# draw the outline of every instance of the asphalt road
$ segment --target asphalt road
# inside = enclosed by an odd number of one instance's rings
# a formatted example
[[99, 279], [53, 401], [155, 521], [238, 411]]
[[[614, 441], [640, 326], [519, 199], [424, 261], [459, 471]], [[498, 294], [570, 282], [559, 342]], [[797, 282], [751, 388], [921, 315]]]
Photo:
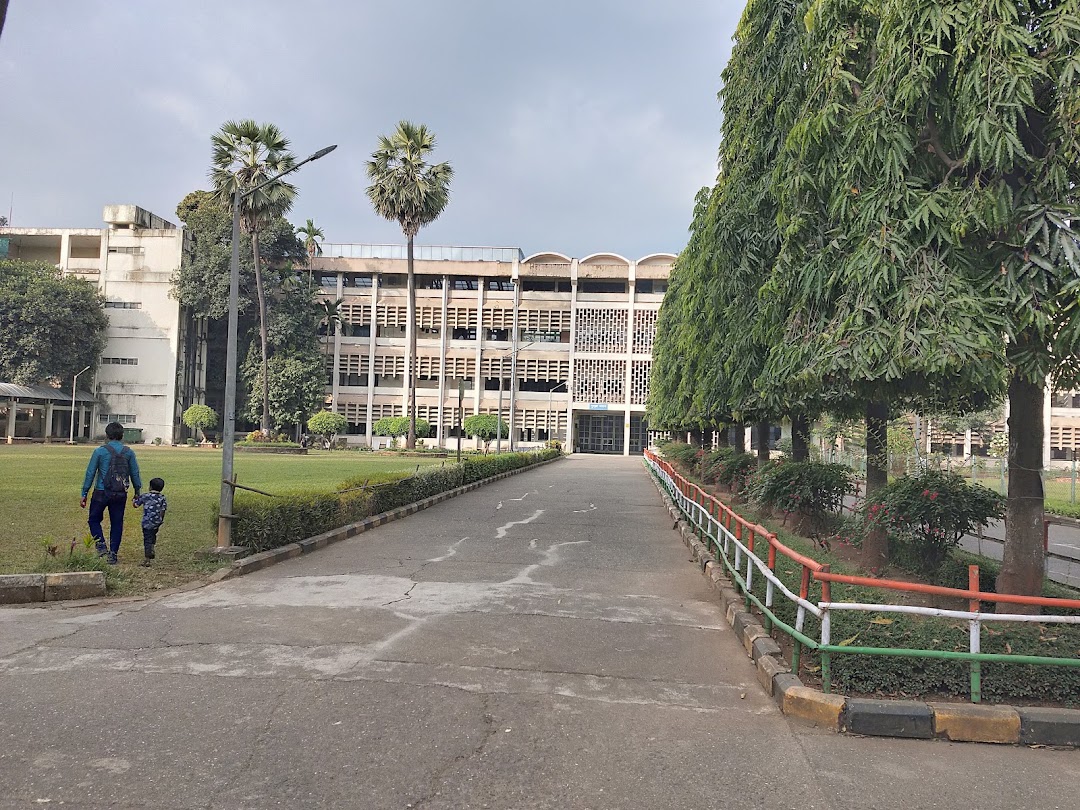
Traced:
[[752, 667], [680, 541], [639, 459], [577, 456], [478, 490], [322, 551], [243, 578], [156, 600], [81, 608], [13, 608], [0, 611], [0, 807], [155, 808], [680, 808], [1074, 808], [1080, 791], [1080, 752], [841, 736], [791, 723], [758, 688]]

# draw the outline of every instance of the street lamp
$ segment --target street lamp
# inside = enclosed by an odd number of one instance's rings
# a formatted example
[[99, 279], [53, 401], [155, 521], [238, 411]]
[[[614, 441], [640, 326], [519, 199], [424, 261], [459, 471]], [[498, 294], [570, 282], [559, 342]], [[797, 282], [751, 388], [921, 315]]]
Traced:
[[[561, 388], [565, 389], [568, 384], [568, 381], [564, 381], [549, 389], [549, 399], [547, 415], [547, 432], [549, 440], [553, 439], [550, 424], [553, 402], [552, 394], [557, 390]], [[567, 418], [569, 423], [570, 409], [568, 404], [567, 413]], [[557, 433], [558, 419], [556, 416], [556, 431]]]
[[77, 379], [80, 375], [89, 370], [91, 366], [89, 365], [74, 375], [73, 379], [69, 431], [69, 439], [68, 444], [74, 444], [75, 416], [76, 385]]
[[222, 467], [217, 545], [218, 550], [225, 549], [231, 546], [234, 493], [234, 455], [236, 387], [236, 371], [238, 312], [240, 218], [240, 207], [243, 200], [266, 186], [295, 171], [304, 165], [325, 156], [336, 149], [336, 144], [319, 150], [290, 168], [246, 190], [237, 185], [232, 195], [232, 248], [231, 253], [224, 414], [223, 422]]

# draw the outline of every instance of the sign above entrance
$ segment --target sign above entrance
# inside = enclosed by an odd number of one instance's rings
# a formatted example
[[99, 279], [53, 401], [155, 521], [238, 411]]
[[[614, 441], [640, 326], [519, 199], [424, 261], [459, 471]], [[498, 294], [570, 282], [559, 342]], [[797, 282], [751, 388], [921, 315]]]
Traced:
[[608, 410], [608, 404], [604, 403], [590, 403], [587, 409], [594, 411], [604, 411]]

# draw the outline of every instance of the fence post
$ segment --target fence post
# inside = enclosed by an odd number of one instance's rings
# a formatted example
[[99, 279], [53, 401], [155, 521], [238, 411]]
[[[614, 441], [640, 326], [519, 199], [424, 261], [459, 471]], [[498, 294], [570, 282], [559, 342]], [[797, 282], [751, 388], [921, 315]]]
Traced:
[[[981, 662], [977, 660], [972, 660], [970, 669], [971, 699], [972, 703], [981, 703]], [[979, 653], [981, 648], [981, 624], [978, 619], [971, 619], [969, 623], [969, 631], [970, 635], [969, 648], [971, 653]], [[968, 589], [973, 592], [978, 592], [980, 588], [979, 565], [969, 565], [969, 578]], [[980, 600], [972, 597], [969, 601], [969, 611], [973, 613], [980, 613]]]
[[[794, 674], [798, 677], [800, 664], [802, 643], [797, 639], [793, 639], [792, 668]], [[808, 599], [810, 578], [810, 570], [804, 563], [802, 570], [800, 589], [800, 597], [805, 600]], [[800, 605], [799, 610], [804, 610]], [[796, 628], [801, 631], [803, 628]]]
[[746, 593], [746, 597], [744, 601], [744, 609], [747, 613], [751, 613], [751, 604], [750, 595], [752, 588], [752, 575], [754, 563], [751, 558], [755, 555], [754, 548], [755, 532], [753, 528], [748, 528], [749, 533], [747, 543], [748, 552], [747, 559], [747, 570], [745, 579], [747, 584]]
[[[776, 554], [776, 550], [772, 541], [774, 537], [770, 535], [765, 538], [769, 544], [767, 564], [771, 572], [775, 573]], [[765, 601], [766, 607], [771, 610], [773, 602], [774, 587], [770, 578], [766, 584], [766, 597]], [[765, 630], [771, 634], [773, 629], [772, 619], [766, 614], [764, 618], [764, 624]]]
[[[831, 655], [827, 650], [822, 649], [820, 655], [822, 682], [822, 692], [831, 693]], [[822, 647], [831, 645], [831, 611], [825, 607], [822, 617]], [[821, 603], [831, 602], [831, 583], [823, 580], [821, 584], [822, 594]], [[830, 565], [822, 565], [821, 571], [827, 574], [830, 570]]]

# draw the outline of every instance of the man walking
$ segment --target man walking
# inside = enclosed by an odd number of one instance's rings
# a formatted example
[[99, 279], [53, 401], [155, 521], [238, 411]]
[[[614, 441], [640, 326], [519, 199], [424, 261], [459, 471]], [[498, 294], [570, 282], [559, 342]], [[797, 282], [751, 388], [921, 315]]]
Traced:
[[[119, 422], [111, 422], [105, 428], [107, 443], [97, 448], [92, 455], [86, 471], [82, 488], [81, 507], [86, 508], [88, 491], [94, 488], [90, 503], [88, 523], [99, 556], [108, 556], [108, 563], [115, 566], [122, 537], [129, 479], [138, 497], [142, 486], [140, 473], [134, 452], [122, 443], [124, 428]], [[104, 538], [102, 520], [106, 509], [108, 509], [110, 524], [110, 539], [107, 547]]]

